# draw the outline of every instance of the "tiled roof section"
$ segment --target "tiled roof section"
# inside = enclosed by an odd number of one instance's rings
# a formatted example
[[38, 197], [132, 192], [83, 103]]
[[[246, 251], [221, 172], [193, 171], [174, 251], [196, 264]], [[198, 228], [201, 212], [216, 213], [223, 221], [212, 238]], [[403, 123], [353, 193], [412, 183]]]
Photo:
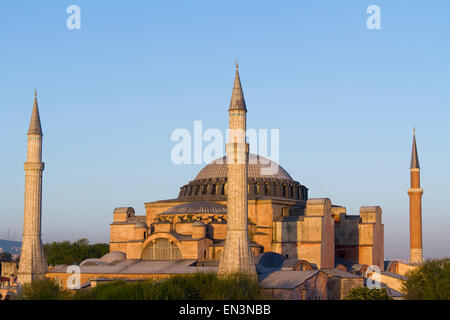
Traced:
[[263, 279], [260, 283], [261, 287], [265, 289], [294, 289], [319, 272], [317, 269], [312, 271], [277, 271], [272, 273]]
[[222, 205], [213, 202], [207, 201], [195, 201], [176, 206], [165, 211], [157, 215], [178, 214], [226, 214], [227, 212], [226, 207]]
[[[249, 154], [248, 174], [248, 178], [274, 178], [294, 181], [293, 180], [289, 173], [279, 165], [271, 160], [261, 156], [254, 154]], [[195, 180], [209, 179], [222, 178], [227, 178], [227, 160], [226, 156], [214, 161], [203, 168], [196, 177]], [[269, 168], [278, 168], [277, 172], [273, 174], [265, 174], [264, 168], [268, 171]]]
[[307, 201], [307, 205], [324, 205], [328, 202], [330, 202], [330, 199], [326, 198], [314, 198], [312, 199], [308, 199]]
[[115, 208], [114, 213], [123, 213], [134, 214], [135, 212], [134, 208], [130, 207], [117, 207], [119, 208]]
[[415, 168], [420, 169], [419, 161], [418, 157], [416, 141], [415, 137], [415, 133], [413, 136], [413, 142], [411, 159], [411, 163], [410, 167], [411, 169]]
[[236, 65], [236, 71], [234, 83], [231, 100], [229, 110], [240, 110], [247, 111], [243, 92], [241, 84], [240, 79], [238, 68]]
[[407, 280], [407, 277], [402, 275], [390, 272], [385, 271], [381, 271], [381, 275], [382, 274], [386, 276], [402, 280]]
[[122, 225], [135, 224], [141, 222], [146, 222], [146, 216], [144, 215], [142, 216], [134, 216], [128, 217], [126, 221], [116, 221], [110, 224], [118, 225]]
[[[102, 266], [100, 265], [95, 266], [91, 265], [87, 266], [83, 265], [82, 267], [80, 264], [81, 273], [104, 274], [112, 273], [119, 274], [145, 274], [150, 273], [161, 274], [184, 273], [207, 272], [213, 272], [217, 271], [217, 267], [198, 267], [192, 266], [196, 260], [171, 260], [163, 261], [128, 259], [130, 260], [125, 260], [113, 265]], [[53, 269], [48, 273], [65, 273], [67, 269], [68, 265], [61, 265]]]
[[32, 114], [29, 127], [28, 134], [35, 134], [42, 135], [42, 131], [38, 107], [37, 98], [36, 92], [35, 91], [35, 96]]
[[336, 276], [342, 278], [361, 278], [361, 276], [357, 275], [347, 272], [334, 268], [322, 268], [320, 270], [329, 275]]

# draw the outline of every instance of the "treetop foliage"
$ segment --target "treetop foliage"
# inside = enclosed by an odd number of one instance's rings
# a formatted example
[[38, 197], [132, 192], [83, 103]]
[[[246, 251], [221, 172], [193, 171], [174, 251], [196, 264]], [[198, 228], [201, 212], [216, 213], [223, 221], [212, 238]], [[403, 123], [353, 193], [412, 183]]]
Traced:
[[407, 273], [406, 275], [408, 279], [403, 281], [403, 291], [405, 295], [405, 299], [416, 300], [450, 300], [450, 258], [445, 258], [443, 259], [437, 259], [427, 260], [423, 265], [416, 269]]
[[345, 298], [345, 300], [392, 300], [392, 298], [388, 295], [387, 290], [386, 288], [376, 289], [371, 289], [367, 287], [359, 287], [352, 289]]
[[0, 262], [12, 262], [14, 261], [12, 257], [12, 254], [8, 252], [0, 252]]
[[61, 300], [66, 299], [70, 297], [70, 292], [63, 290], [61, 290], [58, 284], [54, 280], [50, 279], [44, 279], [40, 280], [35, 280], [31, 283], [22, 285], [20, 292], [17, 298], [20, 300]]
[[71, 265], [75, 263], [76, 264], [80, 264], [84, 260], [88, 258], [99, 258], [109, 252], [109, 245], [104, 243], [90, 244], [87, 239], [83, 238], [78, 240], [74, 242], [66, 241], [59, 242], [55, 242], [44, 244], [44, 251], [47, 258], [47, 263], [50, 265], [67, 264]]

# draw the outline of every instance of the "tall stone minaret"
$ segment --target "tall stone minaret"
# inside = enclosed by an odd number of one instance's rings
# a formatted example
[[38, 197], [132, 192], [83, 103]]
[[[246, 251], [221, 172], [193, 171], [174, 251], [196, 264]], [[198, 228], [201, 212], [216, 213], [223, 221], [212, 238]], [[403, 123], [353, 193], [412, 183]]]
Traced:
[[408, 190], [408, 194], [410, 199], [410, 263], [419, 263], [423, 262], [422, 232], [422, 212], [421, 201], [423, 190], [420, 186], [420, 170], [415, 135], [415, 130], [414, 128], [413, 138], [412, 153], [410, 169], [411, 181], [411, 186]]
[[219, 266], [219, 273], [223, 274], [232, 273], [242, 273], [256, 275], [255, 264], [254, 266], [248, 232], [248, 160], [249, 146], [246, 142], [246, 115], [247, 111], [238, 71], [238, 65], [236, 62], [236, 71], [233, 89], [229, 111], [229, 142], [226, 146], [227, 160], [227, 214], [228, 218], [227, 225], [227, 234], [222, 257]]
[[44, 278], [47, 270], [47, 264], [44, 253], [41, 238], [41, 219], [42, 197], [42, 173], [44, 169], [44, 164], [42, 161], [42, 133], [36, 94], [35, 91], [35, 99], [28, 133], [27, 160], [24, 165], [25, 173], [25, 191], [23, 236], [19, 267], [18, 276], [18, 284], [29, 283], [35, 279]]

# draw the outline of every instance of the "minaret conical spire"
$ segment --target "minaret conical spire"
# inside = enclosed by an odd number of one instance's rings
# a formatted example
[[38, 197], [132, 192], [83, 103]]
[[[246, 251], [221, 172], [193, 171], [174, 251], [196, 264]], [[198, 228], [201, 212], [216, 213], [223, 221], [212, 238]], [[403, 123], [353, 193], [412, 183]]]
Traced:
[[37, 93], [35, 89], [35, 96], [33, 108], [29, 127], [28, 134], [38, 134], [42, 135], [42, 130], [41, 125], [39, 112], [37, 100]]
[[414, 127], [413, 134], [413, 142], [411, 159], [411, 163], [410, 167], [411, 169], [414, 168], [420, 169], [418, 156], [417, 149], [416, 141], [415, 136], [415, 129]]
[[415, 135], [415, 130], [414, 128], [413, 141], [413, 146], [410, 170], [411, 182], [409, 190], [408, 188], [408, 193], [410, 200], [410, 263], [419, 263], [423, 262], [422, 221], [422, 208], [421, 199], [423, 194], [423, 190], [420, 185], [420, 170]]
[[239, 68], [237, 61], [236, 64], [236, 72], [235, 77], [230, 106], [229, 110], [242, 110], [247, 111], [243, 92], [241, 84], [240, 79], [238, 68]]
[[229, 143], [226, 144], [227, 162], [227, 234], [225, 239], [224, 248], [220, 260], [218, 274], [243, 273], [248, 274], [252, 276], [256, 276], [256, 271], [253, 259], [248, 229], [248, 161], [249, 145], [246, 141], [246, 110], [245, 103], [240, 82], [237, 62], [236, 65], [236, 73], [232, 97], [229, 112]]
[[42, 160], [42, 133], [37, 102], [37, 95], [35, 90], [35, 98], [27, 140], [27, 160], [24, 165], [25, 175], [24, 219], [21, 252], [17, 281], [19, 285], [31, 282], [36, 279], [43, 279], [47, 270], [47, 264], [41, 238], [42, 202], [42, 176], [45, 166]]

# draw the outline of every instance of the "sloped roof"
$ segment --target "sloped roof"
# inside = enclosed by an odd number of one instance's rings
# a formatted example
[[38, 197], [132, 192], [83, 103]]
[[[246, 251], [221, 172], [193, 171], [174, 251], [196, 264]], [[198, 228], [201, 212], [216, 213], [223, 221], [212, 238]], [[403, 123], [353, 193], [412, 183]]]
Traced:
[[[182, 274], [184, 273], [207, 272], [216, 272], [219, 267], [201, 267], [191, 266], [197, 261], [192, 259], [178, 260], [169, 260], [163, 261], [131, 259], [127, 259], [113, 265], [80, 265], [81, 273], [104, 274], [143, 274], [152, 273], [157, 274], [178, 273]], [[54, 268], [48, 273], [65, 273], [67, 269], [68, 265], [63, 265]]]
[[357, 275], [334, 268], [322, 268], [324, 269], [320, 269], [320, 270], [329, 275], [336, 276], [342, 278], [361, 278], [361, 276]]
[[263, 279], [260, 283], [261, 287], [265, 289], [293, 289], [304, 283], [307, 280], [315, 275], [321, 271], [315, 270], [311, 271], [276, 271], [272, 273]]

